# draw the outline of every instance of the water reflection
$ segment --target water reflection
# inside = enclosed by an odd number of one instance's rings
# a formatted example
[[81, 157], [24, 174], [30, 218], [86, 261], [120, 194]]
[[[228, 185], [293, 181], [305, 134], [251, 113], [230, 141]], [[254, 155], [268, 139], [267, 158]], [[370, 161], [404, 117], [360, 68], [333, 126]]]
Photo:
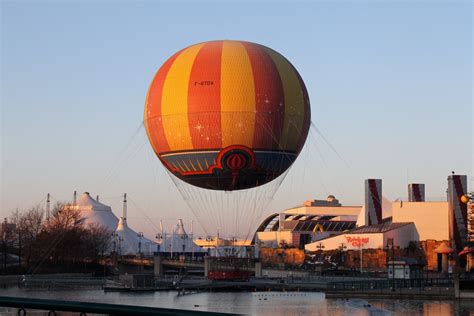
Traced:
[[113, 292], [104, 292], [100, 290], [64, 290], [58, 291], [26, 290], [15, 288], [0, 290], [0, 295], [21, 296], [25, 297], [58, 299], [110, 303], [125, 304], [194, 310], [227, 312], [258, 315], [316, 315], [345, 316], [353, 315], [357, 316], [374, 315], [418, 315], [431, 316], [460, 314], [465, 315], [474, 315], [474, 302], [462, 301], [456, 305], [451, 301], [390, 300], [336, 299], [326, 299], [323, 293], [305, 292], [265, 292], [205, 293], [193, 294], [182, 296], [177, 296], [176, 292], [127, 293]]

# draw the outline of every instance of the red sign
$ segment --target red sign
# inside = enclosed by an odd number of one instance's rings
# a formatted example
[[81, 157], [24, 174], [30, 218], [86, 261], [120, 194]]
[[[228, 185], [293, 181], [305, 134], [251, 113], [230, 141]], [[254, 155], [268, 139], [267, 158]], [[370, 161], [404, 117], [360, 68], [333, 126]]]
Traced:
[[346, 239], [348, 243], [349, 243], [354, 247], [362, 247], [369, 242], [369, 237], [357, 237], [345, 236]]

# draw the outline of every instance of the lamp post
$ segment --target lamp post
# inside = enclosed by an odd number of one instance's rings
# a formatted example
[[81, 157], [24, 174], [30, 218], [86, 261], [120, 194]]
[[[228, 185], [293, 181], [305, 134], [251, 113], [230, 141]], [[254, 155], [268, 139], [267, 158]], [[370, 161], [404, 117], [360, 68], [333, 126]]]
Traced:
[[321, 250], [325, 248], [325, 247], [322, 242], [319, 242], [316, 247], [318, 249], [321, 251], [323, 251]]
[[124, 239], [120, 236], [118, 236], [118, 254], [120, 258], [121, 254], [121, 249], [123, 248], [121, 248], [123, 240]]
[[142, 242], [141, 242], [143, 235], [144, 237], [143, 232], [140, 232], [136, 234], [139, 239], [138, 246], [138, 254], [140, 258], [140, 273], [142, 273], [143, 269], [143, 256], [141, 250]]
[[346, 247], [344, 243], [341, 243], [338, 248], [341, 254], [341, 262], [344, 266], [344, 250], [347, 249], [347, 245]]
[[320, 267], [320, 275], [322, 275], [323, 266], [323, 262], [324, 258], [323, 259], [322, 251], [325, 247], [322, 242], [319, 242], [316, 247], [320, 252], [321, 250], [320, 259], [321, 264]]
[[155, 241], [157, 245], [157, 252], [160, 252], [161, 245], [163, 241], [163, 237], [162, 234], [158, 233], [157, 233], [155, 237]]
[[141, 247], [142, 245], [141, 240], [144, 235], [143, 236], [143, 232], [139, 232], [138, 234], [137, 232], [137, 237], [139, 238], [138, 247], [138, 253], [141, 257]]
[[113, 249], [114, 255], [117, 251], [117, 240], [118, 234], [115, 232], [112, 233], [113, 241]]
[[392, 291], [395, 291], [395, 264], [394, 239], [392, 238], [388, 238], [387, 241], [386, 249], [387, 251], [387, 268], [388, 270], [388, 265], [389, 259], [388, 261], [389, 255], [389, 251], [391, 246], [392, 254], [391, 258], [392, 264], [392, 270], [391, 268], [392, 276]]

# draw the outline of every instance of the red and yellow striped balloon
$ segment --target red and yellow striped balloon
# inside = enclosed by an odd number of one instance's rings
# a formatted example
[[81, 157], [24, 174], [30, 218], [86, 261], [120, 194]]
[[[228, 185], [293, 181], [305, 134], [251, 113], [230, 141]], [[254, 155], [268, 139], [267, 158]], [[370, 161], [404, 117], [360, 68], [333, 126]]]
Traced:
[[150, 86], [146, 99], [144, 121], [149, 140], [156, 154], [169, 170], [184, 181], [208, 189], [227, 190], [246, 189], [269, 182], [289, 168], [303, 147], [310, 126], [310, 110], [308, 94], [300, 75], [287, 59], [275, 51], [262, 45], [248, 42], [224, 40], [196, 44], [179, 51], [167, 60], [157, 72]]

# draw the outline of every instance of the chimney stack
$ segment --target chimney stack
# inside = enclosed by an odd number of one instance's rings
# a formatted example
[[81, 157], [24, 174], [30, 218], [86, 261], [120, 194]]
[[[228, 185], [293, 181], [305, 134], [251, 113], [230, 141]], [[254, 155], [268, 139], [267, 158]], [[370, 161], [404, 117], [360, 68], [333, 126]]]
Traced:
[[382, 222], [382, 179], [365, 179], [365, 198], [366, 222], [365, 220], [366, 225], [373, 225], [378, 224]]
[[408, 201], [411, 202], [424, 202], [425, 200], [425, 185], [423, 184], [415, 183], [411, 183], [409, 184], [408, 185]]
[[448, 176], [448, 202], [449, 236], [451, 242], [455, 242], [451, 246], [458, 252], [462, 250], [467, 240], [467, 204], [461, 202], [461, 197], [467, 193], [467, 175], [453, 175], [455, 174]]

